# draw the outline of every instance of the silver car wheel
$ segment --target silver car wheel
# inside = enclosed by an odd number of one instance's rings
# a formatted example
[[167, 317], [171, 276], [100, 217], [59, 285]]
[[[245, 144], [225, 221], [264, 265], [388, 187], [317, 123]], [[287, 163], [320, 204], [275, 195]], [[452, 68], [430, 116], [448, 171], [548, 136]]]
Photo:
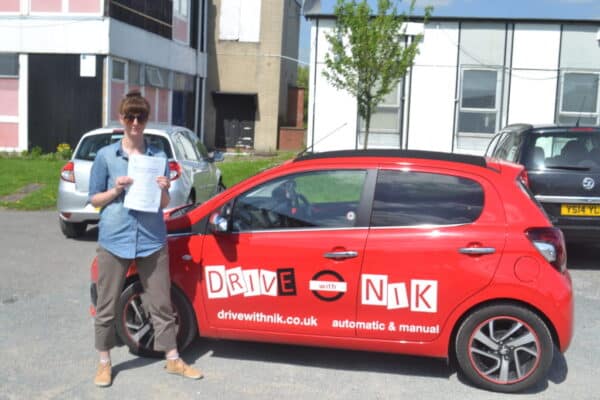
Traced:
[[522, 321], [511, 317], [498, 317], [489, 320], [480, 325], [471, 337], [469, 346], [470, 358], [474, 368], [483, 378], [504, 384], [510, 384], [524, 379], [535, 370], [539, 361], [540, 344], [535, 332]]

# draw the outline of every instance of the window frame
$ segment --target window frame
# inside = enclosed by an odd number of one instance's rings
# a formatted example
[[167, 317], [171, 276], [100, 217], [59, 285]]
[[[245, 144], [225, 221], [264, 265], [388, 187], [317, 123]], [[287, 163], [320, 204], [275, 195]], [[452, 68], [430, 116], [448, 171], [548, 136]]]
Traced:
[[[113, 58], [115, 57], [111, 58], [111, 80], [114, 81], [119, 82], [128, 83], [128, 77], [129, 79], [128, 72], [129, 74], [128, 67], [128, 62], [125, 60], [118, 58]], [[115, 65], [117, 64], [122, 64], [123, 68], [123, 76], [121, 77], [116, 77], [115, 74]]]
[[[12, 65], [12, 69], [5, 71], [0, 70], [0, 78], [19, 78], [19, 53], [0, 53], [0, 57], [7, 57]], [[14, 63], [12, 62], [14, 58]]]
[[[332, 169], [319, 169], [302, 172], [298, 172], [276, 177], [256, 185], [249, 189], [239, 194], [226, 205], [226, 214], [230, 215], [230, 232], [235, 234], [257, 232], [274, 231], [295, 232], [301, 230], [315, 230], [366, 229], [367, 227], [360, 217], [362, 208], [365, 201], [365, 191], [369, 190], [370, 171], [366, 168], [334, 168]], [[323, 212], [322, 208], [326, 205], [344, 205], [348, 206], [352, 203], [355, 207], [353, 221], [347, 211], [345, 215], [346, 221], [350, 221], [352, 225], [342, 224], [332, 226], [331, 222], [341, 220], [339, 215], [308, 216], [300, 214], [296, 217], [278, 209], [282, 201], [276, 201], [275, 191], [287, 182], [300, 180], [304, 177], [309, 176], [340, 174], [356, 174], [352, 176], [362, 175], [362, 186], [356, 195], [358, 199], [344, 200], [338, 197], [334, 200], [328, 197], [332, 194], [340, 196], [341, 192], [332, 189], [329, 194], [325, 193], [326, 201], [316, 201], [311, 198], [308, 205], [315, 206]], [[245, 211], [239, 211], [245, 204], [250, 208], [258, 206], [255, 211], [260, 211], [264, 214], [275, 212], [282, 218], [301, 218], [297, 221], [307, 225], [282, 225], [278, 226], [272, 221], [275, 226], [263, 227], [251, 227], [247, 229], [236, 229], [236, 215], [242, 215]], [[302, 185], [294, 186], [294, 190], [298, 195], [308, 198], [311, 194], [302, 191]], [[264, 203], [243, 200], [254, 198], [264, 198]], [[270, 196], [261, 196], [261, 191], [271, 190]], [[340, 207], [327, 208], [339, 212]], [[264, 208], [263, 205], [276, 205], [272, 208]], [[332, 184], [330, 187], [339, 187]], [[325, 216], [328, 218], [318, 219]], [[246, 210], [246, 214], [251, 211]]]
[[[373, 129], [373, 126], [370, 126], [369, 135], [369, 140], [372, 140], [372, 134], [383, 135], [397, 136], [397, 145], [374, 144], [369, 144], [368, 148], [389, 148], [396, 149], [401, 148], [402, 141], [403, 107], [403, 98], [404, 78], [400, 78], [395, 87], [396, 93], [395, 103], [386, 103], [382, 101], [375, 109], [371, 116], [371, 124], [374, 116], [379, 112], [386, 111], [397, 111], [395, 112], [397, 126], [393, 128], [383, 128]], [[356, 140], [357, 148], [364, 148], [364, 137], [366, 132], [365, 128], [366, 122], [360, 115], [357, 115], [357, 136]]]
[[[560, 72], [560, 77], [559, 92], [557, 104], [557, 109], [555, 121], [558, 124], [564, 124], [568, 125], [573, 124], [568, 122], [561, 122], [561, 117], [572, 118], [595, 118], [596, 122], [592, 125], [596, 125], [600, 124], [600, 71], [596, 71], [576, 69], [565, 69]], [[595, 112], [587, 112], [567, 111], [563, 110], [563, 106], [565, 90], [565, 75], [596, 75], [596, 97]]]
[[[406, 170], [385, 168], [378, 171], [373, 196], [371, 213], [369, 224], [371, 229], [404, 228], [419, 228], [435, 226], [439, 227], [460, 226], [475, 224], [483, 214], [486, 207], [485, 199], [486, 195], [485, 188], [480, 181], [474, 177], [448, 171], [424, 169]], [[451, 217], [446, 215], [445, 219], [467, 219], [463, 221], [449, 221], [444, 223], [427, 221], [428, 218], [433, 220], [440, 217], [433, 214], [429, 214], [416, 210], [412, 215], [408, 213], [396, 217], [399, 219], [420, 217], [423, 221], [405, 224], [389, 223], [381, 224], [379, 220], [390, 222], [390, 216], [384, 217], [387, 212], [385, 207], [399, 207], [402, 203], [400, 198], [393, 199], [394, 192], [390, 197], [396, 203], [390, 202], [378, 204], [382, 201], [377, 199], [378, 189], [390, 196], [390, 191], [378, 188], [382, 185], [397, 184], [403, 174], [406, 178], [406, 184], [410, 186], [412, 178], [418, 183], [420, 178], [422, 183], [414, 186], [418, 188], [430, 188], [438, 184], [457, 188], [461, 180], [479, 189], [480, 204], [468, 204], [465, 209], [478, 208], [478, 215], [458, 214]], [[432, 196], [422, 191], [421, 201], [413, 204], [423, 204], [427, 197], [437, 199], [438, 195]], [[464, 191], [463, 196], [447, 196], [437, 202], [447, 204], [447, 197], [458, 199], [464, 197]], [[406, 198], [416, 197], [409, 191], [405, 191]], [[382, 182], [387, 176], [394, 177], [386, 182]], [[446, 183], [439, 180], [449, 178]], [[438, 191], [434, 193], [447, 193], [447, 191]]]
[[[500, 128], [501, 117], [500, 113], [501, 109], [502, 77], [502, 67], [487, 67], [465, 66], [461, 66], [460, 70], [459, 91], [457, 113], [457, 123], [456, 128], [457, 132], [457, 136], [481, 138], [487, 138], [496, 134]], [[465, 86], [465, 72], [469, 71], [486, 71], [495, 72], [496, 76], [495, 94], [494, 108], [470, 107], [463, 107], [464, 92]], [[475, 113], [495, 115], [495, 125], [492, 132], [482, 132], [464, 131], [460, 129], [460, 119], [461, 113]]]

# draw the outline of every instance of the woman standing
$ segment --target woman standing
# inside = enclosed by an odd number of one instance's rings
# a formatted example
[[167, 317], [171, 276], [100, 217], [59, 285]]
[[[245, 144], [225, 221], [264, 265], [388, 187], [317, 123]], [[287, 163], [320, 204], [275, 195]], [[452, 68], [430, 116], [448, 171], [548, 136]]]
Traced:
[[124, 128], [124, 136], [121, 140], [103, 148], [98, 152], [92, 167], [89, 189], [89, 198], [92, 205], [101, 208], [100, 217], [97, 256], [98, 267], [97, 300], [95, 323], [95, 346], [99, 353], [100, 360], [94, 383], [98, 386], [109, 386], [112, 382], [110, 351], [115, 344], [115, 317], [117, 303], [125, 281], [126, 273], [132, 261], [136, 262], [138, 274], [147, 296], [147, 304], [155, 331], [154, 348], [166, 352], [166, 371], [193, 379], [201, 379], [202, 373], [186, 364], [179, 356], [176, 341], [177, 328], [170, 298], [170, 282], [166, 229], [162, 210], [169, 202], [168, 162], [166, 163], [164, 175], [156, 177], [156, 183], [160, 189], [160, 206], [157, 212], [145, 212], [124, 208], [125, 190], [134, 182], [127, 174], [129, 157], [136, 155], [167, 158], [164, 152], [145, 143], [143, 134], [150, 111], [150, 103], [137, 91], [132, 91], [119, 103], [120, 121]]

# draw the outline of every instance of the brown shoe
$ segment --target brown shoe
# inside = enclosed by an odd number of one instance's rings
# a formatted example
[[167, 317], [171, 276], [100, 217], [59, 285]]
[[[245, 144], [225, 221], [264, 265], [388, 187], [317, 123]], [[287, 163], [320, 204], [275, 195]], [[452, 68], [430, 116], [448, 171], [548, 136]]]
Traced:
[[165, 367], [168, 373], [181, 375], [181, 376], [192, 379], [199, 379], [203, 377], [202, 372], [188, 365], [180, 358], [173, 360], [167, 359]]
[[101, 387], [106, 387], [111, 385], [112, 381], [112, 375], [111, 366], [110, 362], [108, 363], [99, 363], [94, 382], [95, 385]]

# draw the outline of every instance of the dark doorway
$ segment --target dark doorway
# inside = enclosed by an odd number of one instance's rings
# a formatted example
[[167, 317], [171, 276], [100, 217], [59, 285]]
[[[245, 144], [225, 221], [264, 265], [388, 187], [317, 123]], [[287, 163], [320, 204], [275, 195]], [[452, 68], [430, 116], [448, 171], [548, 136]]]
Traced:
[[186, 127], [194, 131], [195, 103], [195, 92], [173, 91], [172, 102], [172, 124]]
[[254, 127], [256, 112], [256, 94], [242, 94], [214, 93], [214, 99], [216, 110], [216, 132], [215, 143], [218, 148], [233, 148], [237, 147], [250, 148], [254, 148]]
[[102, 123], [102, 83], [103, 57], [96, 55], [96, 77], [80, 77], [80, 56], [63, 54], [29, 54], [28, 107], [29, 149], [38, 146], [45, 152], [55, 152], [58, 144], [67, 142], [73, 149], [77, 144], [80, 137], [87, 131], [100, 127]]

